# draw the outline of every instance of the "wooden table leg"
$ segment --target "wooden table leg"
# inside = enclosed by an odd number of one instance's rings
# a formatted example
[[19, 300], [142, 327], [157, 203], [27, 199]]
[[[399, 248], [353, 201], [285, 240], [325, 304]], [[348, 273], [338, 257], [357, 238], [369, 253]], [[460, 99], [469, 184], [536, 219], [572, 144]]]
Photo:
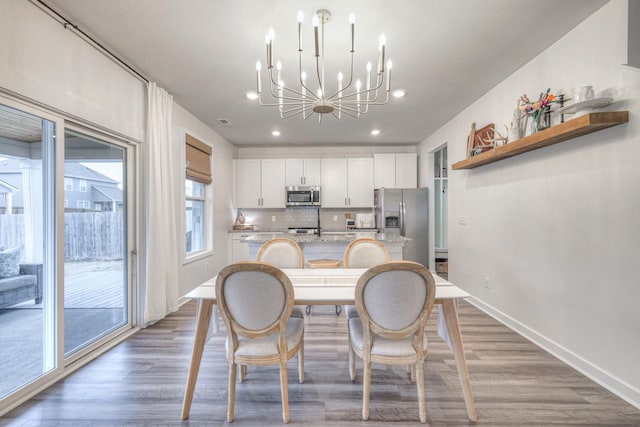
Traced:
[[458, 373], [463, 391], [468, 417], [471, 421], [477, 421], [477, 417], [475, 405], [473, 398], [469, 374], [468, 371], [459, 323], [455, 299], [444, 299], [442, 302], [443, 312], [446, 324], [447, 330], [451, 340], [452, 349], [456, 363]]
[[200, 365], [206, 341], [207, 334], [212, 313], [213, 301], [206, 299], [199, 300], [200, 306], [197, 321], [193, 349], [192, 354], [185, 391], [181, 416], [182, 419], [188, 419], [191, 405]]

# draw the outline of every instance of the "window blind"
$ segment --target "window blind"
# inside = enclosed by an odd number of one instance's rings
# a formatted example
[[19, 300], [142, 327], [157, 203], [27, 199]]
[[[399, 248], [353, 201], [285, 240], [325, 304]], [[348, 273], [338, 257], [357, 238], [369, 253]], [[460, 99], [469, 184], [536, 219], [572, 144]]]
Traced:
[[186, 177], [191, 180], [206, 184], [210, 184], [212, 182], [210, 160], [212, 151], [211, 147], [188, 134], [186, 134]]

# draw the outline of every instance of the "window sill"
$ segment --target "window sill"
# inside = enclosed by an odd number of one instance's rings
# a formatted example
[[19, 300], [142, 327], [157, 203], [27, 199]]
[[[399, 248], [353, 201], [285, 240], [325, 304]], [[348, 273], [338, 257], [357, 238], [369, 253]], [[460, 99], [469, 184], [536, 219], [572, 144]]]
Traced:
[[195, 262], [199, 261], [199, 260], [213, 256], [213, 250], [211, 249], [204, 249], [204, 250], [196, 252], [191, 253], [185, 256], [182, 264], [185, 265]]

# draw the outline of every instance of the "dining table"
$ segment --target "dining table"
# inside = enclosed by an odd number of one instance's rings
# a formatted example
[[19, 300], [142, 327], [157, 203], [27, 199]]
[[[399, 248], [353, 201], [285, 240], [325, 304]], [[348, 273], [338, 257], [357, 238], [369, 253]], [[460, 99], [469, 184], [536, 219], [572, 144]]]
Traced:
[[[294, 304], [299, 305], [355, 305], [355, 290], [358, 280], [367, 269], [363, 268], [333, 268], [331, 269], [282, 269], [292, 283], [294, 290]], [[457, 301], [470, 296], [467, 292], [432, 272], [436, 284], [435, 303], [441, 306], [438, 315], [438, 334], [447, 342], [453, 353], [466, 407], [468, 419], [477, 422], [477, 417], [466, 360], [457, 310]], [[198, 300], [197, 320], [191, 360], [184, 395], [181, 418], [188, 419], [201, 361], [207, 339], [212, 318], [212, 309], [216, 302], [216, 294], [215, 289], [216, 275], [188, 293], [185, 297]]]

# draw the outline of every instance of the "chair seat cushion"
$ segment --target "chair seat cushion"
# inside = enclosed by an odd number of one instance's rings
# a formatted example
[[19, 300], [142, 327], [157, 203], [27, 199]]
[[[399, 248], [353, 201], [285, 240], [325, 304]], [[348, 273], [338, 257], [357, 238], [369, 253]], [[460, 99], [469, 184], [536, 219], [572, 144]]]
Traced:
[[[276, 333], [270, 336], [260, 339], [248, 339], [238, 335], [238, 348], [235, 354], [238, 356], [257, 356], [278, 355], [278, 334]], [[286, 334], [287, 338], [287, 346], [289, 350], [296, 347], [303, 339], [304, 327], [304, 319], [297, 317], [291, 317], [288, 322]], [[228, 337], [225, 344], [227, 349], [230, 343], [230, 338]]]
[[[373, 334], [373, 340], [371, 354], [381, 356], [402, 356], [415, 355], [411, 337], [406, 338], [401, 340], [397, 339], [389, 339]], [[361, 319], [358, 317], [349, 319], [349, 332], [351, 343], [357, 350], [362, 351], [363, 347], [363, 328]], [[425, 335], [423, 342], [423, 346], [426, 351], [427, 348], [427, 339]]]

